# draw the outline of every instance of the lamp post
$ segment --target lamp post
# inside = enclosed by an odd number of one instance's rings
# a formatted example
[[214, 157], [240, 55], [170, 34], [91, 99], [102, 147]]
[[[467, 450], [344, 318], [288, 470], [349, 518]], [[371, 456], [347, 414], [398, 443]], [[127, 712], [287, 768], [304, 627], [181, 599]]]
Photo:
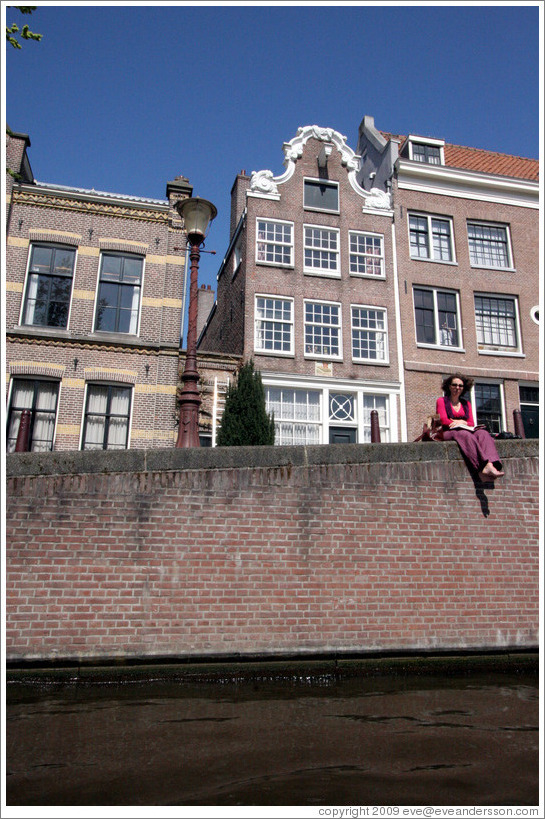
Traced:
[[176, 205], [178, 211], [183, 220], [187, 237], [187, 241], [191, 248], [190, 253], [191, 270], [190, 275], [190, 290], [186, 357], [182, 377], [183, 385], [180, 398], [180, 409], [179, 428], [176, 448], [200, 446], [198, 427], [199, 408], [201, 401], [198, 384], [199, 377], [197, 369], [196, 333], [198, 308], [198, 267], [200, 256], [200, 247], [204, 242], [210, 222], [217, 216], [217, 210], [211, 202], [200, 198], [185, 198]]

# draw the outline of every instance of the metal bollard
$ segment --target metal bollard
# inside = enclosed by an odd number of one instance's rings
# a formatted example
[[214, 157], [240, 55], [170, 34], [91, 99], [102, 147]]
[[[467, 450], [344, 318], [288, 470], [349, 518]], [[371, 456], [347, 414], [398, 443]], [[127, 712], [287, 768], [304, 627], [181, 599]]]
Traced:
[[381, 441], [379, 419], [377, 410], [371, 410], [370, 417], [371, 415], [371, 443], [380, 443]]
[[16, 441], [15, 452], [25, 452], [29, 450], [30, 426], [31, 418], [31, 414], [30, 410], [26, 409], [21, 412], [20, 422]]
[[516, 408], [513, 412], [514, 427], [515, 435], [521, 438], [526, 438], [522, 416], [521, 410]]

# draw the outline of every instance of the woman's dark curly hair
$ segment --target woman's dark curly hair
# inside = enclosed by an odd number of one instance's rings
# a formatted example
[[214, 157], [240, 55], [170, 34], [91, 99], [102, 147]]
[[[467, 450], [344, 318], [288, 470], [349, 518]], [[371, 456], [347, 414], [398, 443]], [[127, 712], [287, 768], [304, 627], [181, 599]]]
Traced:
[[450, 396], [450, 386], [453, 379], [455, 378], [459, 379], [463, 382], [464, 386], [463, 390], [461, 394], [465, 396], [465, 393], [471, 389], [474, 384], [474, 380], [459, 373], [454, 373], [443, 380], [442, 385], [443, 392], [446, 396]]

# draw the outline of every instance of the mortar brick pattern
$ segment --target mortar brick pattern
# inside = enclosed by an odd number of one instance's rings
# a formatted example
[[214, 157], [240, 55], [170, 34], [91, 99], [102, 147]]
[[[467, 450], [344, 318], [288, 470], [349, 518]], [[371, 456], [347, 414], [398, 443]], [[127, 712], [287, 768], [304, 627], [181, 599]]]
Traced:
[[[361, 651], [480, 650], [536, 647], [539, 612], [539, 514], [537, 449], [503, 454], [508, 484], [476, 490], [461, 457], [426, 459], [426, 444], [420, 460], [344, 462], [262, 466], [247, 456], [238, 465], [109, 474], [21, 475], [8, 477], [6, 638], [8, 660], [55, 659], [253, 654]], [[456, 520], [456, 539], [445, 529]]]
[[[131, 445], [140, 448], [174, 446], [177, 422], [176, 391], [184, 285], [185, 245], [181, 220], [174, 212], [174, 202], [183, 195], [177, 190], [164, 202], [28, 183], [14, 183], [10, 176], [7, 185], [13, 188], [8, 207], [8, 233], [6, 254], [7, 286], [6, 311], [7, 344], [6, 349], [8, 399], [13, 376], [55, 377], [60, 383], [60, 390], [54, 450], [79, 449], [86, 387], [92, 381], [133, 384], [131, 423]], [[77, 252], [67, 329], [22, 326], [20, 320], [31, 243], [37, 241], [75, 246]], [[144, 260], [138, 337], [93, 331], [101, 250], [126, 252], [141, 255]], [[10, 168], [18, 172], [25, 155], [25, 140], [19, 136], [8, 136]]]

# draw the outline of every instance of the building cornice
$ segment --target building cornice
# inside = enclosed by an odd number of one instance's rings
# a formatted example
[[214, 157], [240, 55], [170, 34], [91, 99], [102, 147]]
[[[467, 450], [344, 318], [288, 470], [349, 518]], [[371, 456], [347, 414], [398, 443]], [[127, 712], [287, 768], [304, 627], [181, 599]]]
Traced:
[[82, 336], [69, 336], [65, 338], [51, 337], [33, 328], [19, 329], [14, 328], [6, 333], [6, 343], [12, 343], [66, 348], [93, 349], [103, 351], [132, 353], [144, 355], [163, 355], [178, 356], [180, 351], [179, 344], [166, 342], [158, 344], [135, 339], [134, 342], [125, 339], [117, 341], [103, 340]]
[[534, 181], [482, 173], [466, 170], [398, 159], [396, 169], [399, 189], [410, 190], [469, 199], [534, 208], [539, 208], [539, 183]]
[[132, 198], [125, 198], [115, 195], [106, 196], [92, 191], [81, 191], [36, 185], [23, 185], [14, 186], [12, 193], [12, 203], [24, 205], [85, 213], [98, 214], [115, 218], [126, 218], [139, 221], [148, 221], [167, 224], [169, 220], [169, 208], [168, 204]]

